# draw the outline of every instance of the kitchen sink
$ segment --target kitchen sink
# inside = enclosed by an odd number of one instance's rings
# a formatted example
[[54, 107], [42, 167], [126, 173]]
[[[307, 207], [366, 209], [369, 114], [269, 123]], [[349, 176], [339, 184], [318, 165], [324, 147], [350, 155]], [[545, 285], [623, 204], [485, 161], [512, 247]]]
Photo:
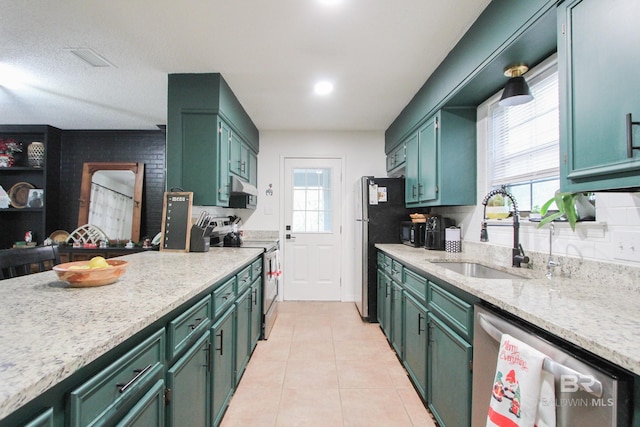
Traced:
[[470, 277], [485, 279], [527, 279], [525, 277], [500, 270], [477, 263], [467, 262], [433, 262], [433, 264], [440, 266], [460, 274]]

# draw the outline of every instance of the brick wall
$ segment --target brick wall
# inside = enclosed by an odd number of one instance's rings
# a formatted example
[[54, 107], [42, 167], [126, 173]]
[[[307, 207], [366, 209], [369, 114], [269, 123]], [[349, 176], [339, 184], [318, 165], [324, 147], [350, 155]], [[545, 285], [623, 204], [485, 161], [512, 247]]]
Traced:
[[88, 162], [141, 162], [145, 163], [141, 226], [141, 238], [148, 235], [152, 238], [161, 230], [162, 200], [165, 187], [165, 133], [161, 131], [114, 131], [110, 130], [100, 131], [63, 131], [60, 168], [61, 179], [60, 210], [60, 228], [70, 232], [77, 228], [77, 223], [83, 163]]

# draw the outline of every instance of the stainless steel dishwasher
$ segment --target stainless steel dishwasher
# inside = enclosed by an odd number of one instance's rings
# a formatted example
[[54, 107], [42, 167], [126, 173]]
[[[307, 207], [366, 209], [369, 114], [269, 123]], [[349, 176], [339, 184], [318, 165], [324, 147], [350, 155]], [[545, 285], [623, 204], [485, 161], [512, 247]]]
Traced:
[[630, 425], [631, 397], [632, 376], [628, 373], [587, 352], [546, 333], [531, 325], [504, 312], [476, 304], [474, 310], [475, 314], [473, 370], [472, 427], [485, 426], [493, 385], [500, 341], [503, 333], [510, 335], [547, 355], [543, 368], [553, 373], [555, 378], [556, 427], [598, 427], [611, 426], [618, 427]]

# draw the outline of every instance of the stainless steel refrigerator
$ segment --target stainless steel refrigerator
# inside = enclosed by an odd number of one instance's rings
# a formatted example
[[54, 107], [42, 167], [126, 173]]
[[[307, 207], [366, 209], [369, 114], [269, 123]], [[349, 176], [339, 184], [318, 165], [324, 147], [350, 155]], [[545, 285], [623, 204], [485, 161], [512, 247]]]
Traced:
[[400, 243], [400, 225], [402, 221], [410, 221], [409, 210], [405, 208], [405, 178], [377, 178], [366, 176], [357, 181], [355, 187], [356, 210], [355, 215], [356, 220], [355, 235], [355, 255], [356, 261], [355, 272], [356, 294], [355, 299], [356, 305], [363, 320], [377, 323], [377, 276], [376, 271], [377, 257], [374, 245], [378, 243]]

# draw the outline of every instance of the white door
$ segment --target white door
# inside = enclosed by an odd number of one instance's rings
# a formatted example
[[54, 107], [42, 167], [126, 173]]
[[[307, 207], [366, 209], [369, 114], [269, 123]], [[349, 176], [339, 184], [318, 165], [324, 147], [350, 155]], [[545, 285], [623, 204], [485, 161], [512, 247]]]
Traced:
[[285, 227], [284, 254], [284, 276], [283, 299], [288, 300], [340, 301], [341, 297], [341, 167], [342, 163], [341, 159], [324, 159], [284, 158], [284, 223]]

